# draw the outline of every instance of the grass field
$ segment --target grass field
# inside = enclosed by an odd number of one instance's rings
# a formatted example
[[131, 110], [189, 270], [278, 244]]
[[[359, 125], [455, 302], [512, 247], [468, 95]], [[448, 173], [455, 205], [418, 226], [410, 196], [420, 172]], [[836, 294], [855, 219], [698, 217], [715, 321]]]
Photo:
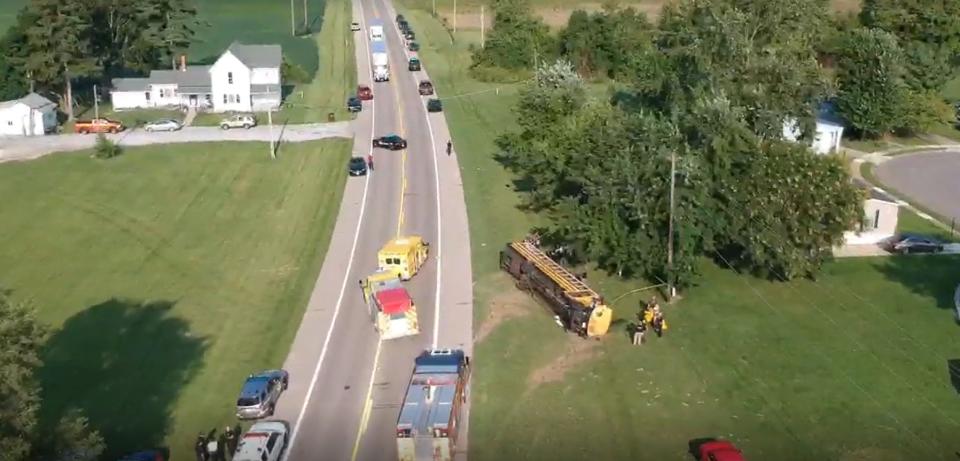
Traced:
[[671, 330], [640, 348], [630, 346], [623, 327], [649, 292], [620, 296], [645, 285], [640, 281], [622, 281], [591, 270], [588, 281], [614, 303], [618, 318], [613, 333], [600, 342], [583, 341], [558, 331], [544, 308], [512, 289], [512, 282], [497, 270], [497, 250], [505, 242], [522, 236], [540, 218], [519, 212], [511, 178], [494, 159], [493, 137], [511, 126], [510, 102], [515, 86], [481, 84], [467, 77], [468, 47], [476, 34], [458, 34], [455, 45], [440, 23], [421, 10], [404, 9], [424, 45], [421, 54], [441, 96], [461, 164], [471, 226], [477, 321], [470, 450], [472, 460], [527, 459], [685, 459], [689, 440], [705, 437], [731, 438], [745, 450], [748, 459], [806, 460], [810, 459], [857, 460], [949, 459], [957, 448], [954, 435], [960, 423], [960, 404], [948, 365], [960, 357], [951, 309], [960, 257], [906, 257], [847, 260], [829, 264], [817, 282], [775, 283], [739, 275], [704, 259], [699, 285], [686, 291], [677, 305], [666, 308]]
[[85, 152], [55, 155], [28, 162], [0, 165], [0, 284], [18, 297], [32, 299], [42, 320], [55, 328], [44, 355], [46, 363], [39, 375], [43, 390], [42, 424], [48, 428], [52, 417], [68, 407], [80, 407], [107, 439], [109, 460], [129, 450], [168, 446], [175, 460], [193, 459], [191, 449], [197, 433], [232, 423], [236, 395], [245, 376], [255, 370], [282, 365], [321, 265], [337, 213], [345, 179], [344, 168], [351, 146], [347, 140], [282, 145], [277, 160], [270, 161], [263, 143], [219, 143], [131, 148], [114, 160], [96, 161]]

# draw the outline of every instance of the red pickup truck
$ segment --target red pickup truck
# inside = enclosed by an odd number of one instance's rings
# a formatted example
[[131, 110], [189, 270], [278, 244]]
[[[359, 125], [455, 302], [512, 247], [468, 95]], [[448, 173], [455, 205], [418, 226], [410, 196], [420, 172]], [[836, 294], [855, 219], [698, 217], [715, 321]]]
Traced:
[[116, 133], [124, 130], [123, 123], [103, 118], [100, 118], [87, 121], [76, 121], [74, 127], [74, 131], [81, 134], [96, 133]]

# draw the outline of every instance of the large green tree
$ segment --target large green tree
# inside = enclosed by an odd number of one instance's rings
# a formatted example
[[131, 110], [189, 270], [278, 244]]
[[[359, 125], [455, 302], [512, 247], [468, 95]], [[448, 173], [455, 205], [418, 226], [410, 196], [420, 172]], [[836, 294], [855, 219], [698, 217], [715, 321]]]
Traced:
[[838, 87], [837, 106], [842, 115], [855, 130], [872, 137], [884, 135], [902, 126], [910, 97], [909, 88], [904, 81], [903, 55], [894, 35], [879, 29], [857, 28], [844, 34], [837, 48], [836, 74]]
[[653, 61], [656, 57], [652, 39], [655, 32], [653, 27], [644, 14], [632, 8], [622, 8], [615, 4], [606, 4], [602, 11], [593, 13], [577, 10], [572, 13], [565, 28], [559, 36], [560, 53], [573, 63], [580, 75], [601, 75], [623, 81], [634, 81], [647, 78], [651, 69], [657, 67]]
[[549, 60], [555, 52], [555, 45], [547, 27], [540, 18], [533, 15], [526, 0], [497, 0], [492, 4], [495, 13], [493, 26], [486, 41], [486, 46], [475, 51], [473, 55], [473, 66], [494, 67], [512, 70], [533, 68], [540, 61]]
[[864, 0], [860, 15], [861, 22], [865, 27], [884, 30], [896, 36], [903, 51], [906, 71], [905, 82], [915, 91], [939, 91], [947, 81], [953, 77], [957, 62], [956, 58], [960, 52], [960, 0]]

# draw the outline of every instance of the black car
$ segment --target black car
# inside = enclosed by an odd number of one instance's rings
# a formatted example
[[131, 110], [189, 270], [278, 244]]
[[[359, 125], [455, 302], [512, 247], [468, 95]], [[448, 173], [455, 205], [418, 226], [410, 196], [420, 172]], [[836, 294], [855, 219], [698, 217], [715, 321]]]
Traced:
[[362, 111], [362, 103], [360, 99], [356, 97], [350, 97], [347, 101], [346, 107], [349, 112], [358, 112]]
[[428, 99], [427, 105], [426, 105], [428, 112], [442, 112], [442, 104], [440, 100], [435, 98]]
[[364, 159], [360, 157], [352, 157], [349, 162], [348, 167], [348, 171], [350, 176], [363, 176], [367, 174], [367, 165]]
[[408, 47], [409, 51], [414, 52], [415, 52], [419, 51], [420, 47], [419, 43], [415, 41], [411, 41], [410, 43], [409, 41]]
[[398, 28], [399, 28], [401, 32], [405, 32], [410, 29], [410, 25], [409, 24], [406, 20], [401, 20], [403, 21], [398, 22]]
[[384, 148], [390, 150], [401, 150], [407, 148], [407, 141], [395, 134], [384, 136], [373, 139], [372, 144], [373, 148]]
[[943, 243], [933, 238], [914, 234], [900, 234], [895, 236], [886, 242], [885, 246], [888, 251], [895, 253], [905, 254], [914, 253], [937, 253], [943, 251], [944, 247]]
[[421, 63], [418, 58], [415, 57], [411, 57], [408, 62], [408, 70], [411, 71], [420, 71], [421, 69]]
[[408, 29], [404, 31], [404, 38], [409, 41], [415, 40], [415, 34], [413, 30], [409, 28]]
[[403, 15], [402, 14], [398, 14], [395, 19], [396, 22], [398, 23], [405, 22], [405, 19]]

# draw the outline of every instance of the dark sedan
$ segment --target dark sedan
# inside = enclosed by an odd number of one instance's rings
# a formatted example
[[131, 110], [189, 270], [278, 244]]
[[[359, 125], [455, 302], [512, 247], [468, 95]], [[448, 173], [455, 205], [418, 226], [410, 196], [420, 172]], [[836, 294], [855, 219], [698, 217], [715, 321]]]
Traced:
[[349, 112], [358, 112], [362, 111], [362, 103], [360, 99], [356, 97], [350, 97], [347, 101], [346, 107]]
[[384, 148], [390, 150], [399, 150], [406, 149], [407, 145], [407, 141], [395, 134], [388, 135], [373, 139], [372, 144], [374, 148]]
[[363, 176], [367, 174], [367, 165], [364, 159], [360, 157], [352, 157], [349, 162], [348, 167], [349, 176]]
[[428, 112], [442, 112], [442, 104], [440, 100], [435, 98], [428, 99], [427, 105], [426, 105]]
[[885, 242], [885, 248], [892, 253], [906, 254], [913, 253], [938, 253], [943, 251], [944, 247], [943, 243], [933, 238], [925, 236], [913, 234], [900, 234]]

